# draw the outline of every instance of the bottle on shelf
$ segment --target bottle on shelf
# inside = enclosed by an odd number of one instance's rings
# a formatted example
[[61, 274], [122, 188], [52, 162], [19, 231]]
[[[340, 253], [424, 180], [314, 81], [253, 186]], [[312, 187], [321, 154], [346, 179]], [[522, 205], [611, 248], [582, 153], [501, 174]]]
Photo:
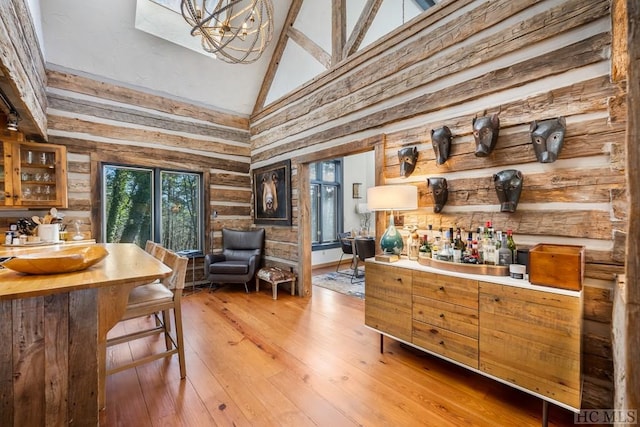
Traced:
[[485, 227], [481, 226], [477, 228], [476, 233], [476, 239], [477, 243], [476, 247], [477, 253], [477, 259], [479, 264], [483, 264], [484, 262], [484, 256], [483, 258], [484, 252], [482, 246], [482, 242], [484, 238], [484, 228]]
[[456, 228], [456, 235], [454, 239], [453, 248], [453, 262], [462, 262], [463, 253], [465, 248], [465, 245], [461, 237], [461, 232], [460, 228]]
[[500, 247], [498, 250], [498, 265], [504, 266], [508, 266], [513, 263], [513, 256], [511, 251], [508, 247], [507, 240], [507, 236], [500, 232], [499, 231], [500, 238], [501, 236], [500, 243]]
[[513, 233], [511, 229], [507, 229], [507, 246], [510, 251], [511, 251], [512, 255], [512, 262], [515, 262], [517, 254], [517, 247], [513, 237]]
[[487, 221], [485, 231], [485, 236], [482, 243], [484, 264], [491, 265], [496, 265], [496, 246], [493, 233], [493, 228], [491, 224], [491, 221]]

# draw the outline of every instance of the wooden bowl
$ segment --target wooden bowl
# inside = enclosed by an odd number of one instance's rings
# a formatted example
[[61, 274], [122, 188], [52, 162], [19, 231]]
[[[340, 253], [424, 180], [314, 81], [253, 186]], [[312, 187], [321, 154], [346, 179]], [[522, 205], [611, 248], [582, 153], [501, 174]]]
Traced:
[[108, 252], [103, 246], [97, 245], [76, 247], [60, 248], [56, 250], [49, 249], [42, 251], [19, 255], [3, 263], [3, 267], [19, 272], [27, 274], [33, 274], [37, 275], [66, 273], [83, 270], [101, 261], [108, 255]]

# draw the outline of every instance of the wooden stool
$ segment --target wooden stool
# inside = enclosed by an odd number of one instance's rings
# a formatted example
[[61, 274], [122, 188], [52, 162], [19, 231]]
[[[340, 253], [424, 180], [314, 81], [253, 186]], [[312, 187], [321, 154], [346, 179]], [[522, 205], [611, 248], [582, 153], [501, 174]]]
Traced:
[[272, 284], [273, 300], [277, 300], [277, 286], [281, 283], [291, 282], [291, 295], [295, 295], [295, 289], [296, 277], [295, 273], [283, 270], [276, 267], [264, 267], [257, 272], [256, 277], [256, 292], [259, 292], [259, 283], [261, 279]]

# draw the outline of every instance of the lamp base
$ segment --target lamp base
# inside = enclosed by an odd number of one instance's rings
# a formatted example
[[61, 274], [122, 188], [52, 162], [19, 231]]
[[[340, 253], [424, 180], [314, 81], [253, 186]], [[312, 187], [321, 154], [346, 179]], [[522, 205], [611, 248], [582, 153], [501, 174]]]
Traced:
[[393, 222], [393, 216], [391, 222], [391, 223], [387, 229], [382, 236], [380, 243], [381, 248], [385, 254], [389, 254], [400, 255], [404, 246], [403, 240], [401, 235], [396, 228]]

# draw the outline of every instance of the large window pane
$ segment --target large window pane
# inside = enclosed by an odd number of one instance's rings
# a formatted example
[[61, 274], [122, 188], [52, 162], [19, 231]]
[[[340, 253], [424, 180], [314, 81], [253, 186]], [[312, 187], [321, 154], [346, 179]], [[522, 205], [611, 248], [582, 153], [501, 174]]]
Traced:
[[103, 183], [105, 207], [103, 224], [105, 241], [109, 243], [135, 243], [142, 247], [148, 239], [152, 239], [153, 233], [152, 219], [153, 215], [153, 170], [111, 166], [105, 166]]
[[162, 190], [161, 209], [161, 242], [165, 247], [175, 251], [190, 249], [200, 249], [199, 240], [201, 223], [200, 216], [201, 209], [200, 204], [200, 196], [201, 192], [199, 175], [190, 173], [174, 172], [161, 172], [161, 186]]
[[316, 248], [326, 244], [330, 245], [337, 243], [337, 234], [340, 230], [342, 226], [342, 204], [341, 177], [342, 173], [341, 164], [341, 160], [332, 160], [310, 164], [310, 182], [312, 241]]
[[322, 193], [322, 241], [326, 242], [329, 241], [334, 241], [337, 237], [338, 229], [337, 231], [338, 211], [337, 195], [338, 189], [334, 186], [324, 186]]
[[143, 247], [148, 239], [159, 242], [165, 247], [174, 251], [191, 250], [201, 250], [204, 236], [201, 175], [195, 173], [106, 165], [103, 168], [104, 207], [103, 218], [103, 234], [105, 242], [123, 243], [128, 241]]
[[319, 227], [319, 220], [318, 215], [314, 214], [319, 211], [319, 185], [315, 184], [312, 184], [310, 189], [311, 209], [312, 214], [311, 217], [311, 235], [312, 243], [316, 243], [320, 242], [321, 234]]

